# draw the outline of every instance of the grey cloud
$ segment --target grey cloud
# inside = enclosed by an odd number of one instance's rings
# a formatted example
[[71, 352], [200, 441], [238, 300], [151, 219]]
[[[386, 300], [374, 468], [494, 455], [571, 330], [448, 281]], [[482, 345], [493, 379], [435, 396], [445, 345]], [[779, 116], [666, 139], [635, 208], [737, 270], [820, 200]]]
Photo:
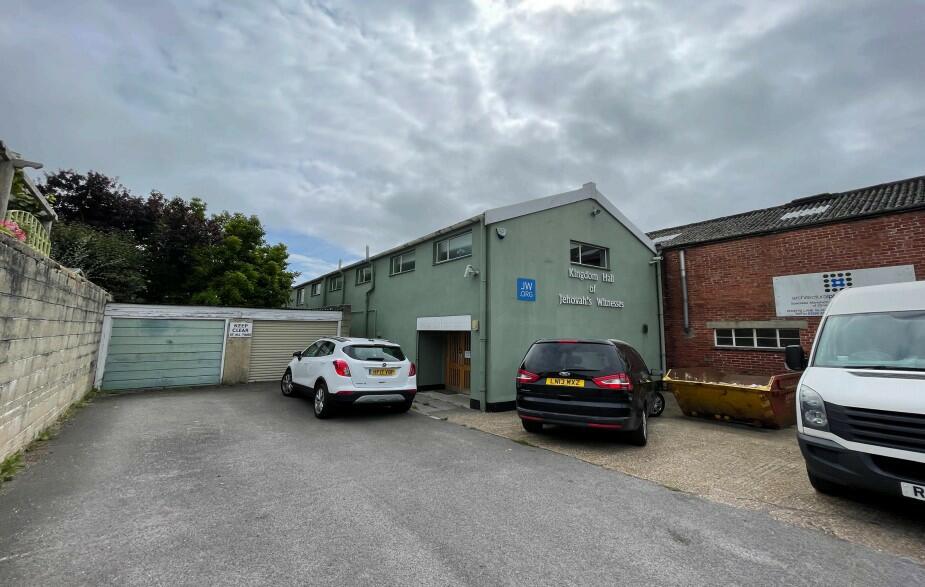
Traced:
[[[199, 0], [192, 2], [102, 2], [84, 6], [39, 1], [17, 3], [0, 25], [0, 80], [0, 137], [51, 167], [93, 168], [118, 176], [138, 193], [151, 189], [204, 198], [213, 209], [231, 208], [259, 214], [271, 229], [322, 237], [356, 255], [369, 243], [375, 251], [457, 221], [483, 209], [573, 188], [590, 179], [644, 229], [652, 229], [778, 203], [799, 196], [922, 174], [925, 79], [918, 61], [925, 52], [920, 3], [780, 2], [763, 6], [728, 2], [601, 4], [567, 2], [541, 10], [529, 3], [455, 2], [272, 2], [244, 4]], [[306, 270], [326, 266], [312, 251], [295, 250]]]

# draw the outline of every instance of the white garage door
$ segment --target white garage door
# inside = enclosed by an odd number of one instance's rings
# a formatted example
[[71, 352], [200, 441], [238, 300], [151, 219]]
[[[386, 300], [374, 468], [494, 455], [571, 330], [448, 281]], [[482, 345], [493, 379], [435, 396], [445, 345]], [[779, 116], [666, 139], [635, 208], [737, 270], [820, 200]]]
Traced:
[[338, 325], [337, 321], [263, 321], [255, 320], [253, 326], [249, 382], [276, 380], [281, 378], [294, 352], [305, 349], [321, 337], [337, 335]]

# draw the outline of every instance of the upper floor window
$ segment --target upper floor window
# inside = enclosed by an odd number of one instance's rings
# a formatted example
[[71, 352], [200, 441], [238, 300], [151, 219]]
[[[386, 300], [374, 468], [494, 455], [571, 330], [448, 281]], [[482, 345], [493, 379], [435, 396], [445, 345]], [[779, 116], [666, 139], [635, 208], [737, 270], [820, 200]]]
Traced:
[[472, 252], [472, 234], [471, 231], [441, 240], [435, 243], [435, 262], [439, 263], [466, 257], [471, 256]]
[[743, 348], [782, 349], [789, 345], [800, 344], [799, 329], [757, 328], [737, 328], [733, 329], [715, 329], [715, 346], [720, 347]]
[[391, 275], [409, 272], [415, 269], [415, 250], [411, 250], [391, 257]]
[[608, 268], [608, 260], [609, 252], [607, 248], [580, 242], [570, 241], [570, 263], [606, 269]]
[[313, 296], [317, 296], [321, 294], [322, 292], [322, 283], [320, 282], [316, 282], [311, 284], [311, 295]]
[[304, 301], [304, 292], [305, 294], [304, 288], [299, 288], [296, 292], [296, 304], [302, 304]]
[[359, 267], [356, 272], [356, 284], [358, 285], [367, 283], [371, 281], [371, 266], [365, 265], [366, 266]]
[[337, 274], [329, 278], [329, 291], [333, 292], [341, 290], [343, 287], [343, 274]]

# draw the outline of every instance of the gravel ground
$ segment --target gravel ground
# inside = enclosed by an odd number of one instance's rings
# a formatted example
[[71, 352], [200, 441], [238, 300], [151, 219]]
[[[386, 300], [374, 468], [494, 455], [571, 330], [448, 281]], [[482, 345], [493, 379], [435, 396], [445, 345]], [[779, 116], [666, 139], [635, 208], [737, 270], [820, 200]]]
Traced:
[[525, 432], [514, 412], [484, 413], [471, 410], [456, 410], [434, 413], [452, 422], [573, 457], [609, 469], [659, 483], [664, 486], [737, 507], [764, 511], [774, 518], [797, 526], [819, 530], [849, 541], [925, 563], [925, 509], [911, 500], [864, 495], [845, 498], [820, 495], [809, 484], [793, 428], [781, 430], [770, 430], [684, 417], [670, 393], [666, 395], [667, 407], [662, 417], [650, 419], [650, 443], [642, 449], [626, 445], [612, 435], [565, 428], [549, 428], [540, 435]]

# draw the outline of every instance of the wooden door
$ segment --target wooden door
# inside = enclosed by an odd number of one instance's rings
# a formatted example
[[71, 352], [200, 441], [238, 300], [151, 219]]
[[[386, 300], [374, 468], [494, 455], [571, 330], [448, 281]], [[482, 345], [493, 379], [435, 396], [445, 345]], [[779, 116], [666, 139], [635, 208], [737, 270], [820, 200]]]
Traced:
[[445, 385], [447, 389], [454, 391], [468, 393], [470, 388], [470, 332], [449, 332], [447, 336]]

